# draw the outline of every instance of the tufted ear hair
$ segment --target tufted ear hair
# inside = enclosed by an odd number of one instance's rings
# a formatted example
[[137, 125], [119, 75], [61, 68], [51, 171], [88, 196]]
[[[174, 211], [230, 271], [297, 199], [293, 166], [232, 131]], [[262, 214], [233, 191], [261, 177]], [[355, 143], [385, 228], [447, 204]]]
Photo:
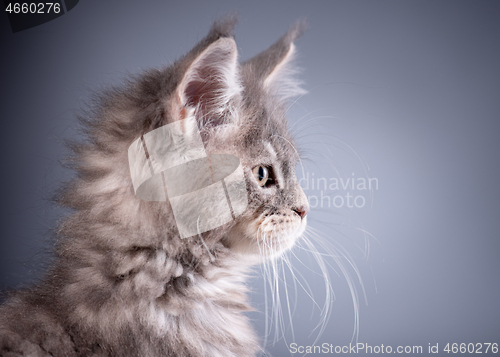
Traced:
[[305, 30], [306, 25], [305, 21], [297, 21], [279, 40], [267, 49], [244, 63], [243, 66], [252, 73], [252, 75], [258, 78], [265, 90], [284, 99], [304, 94], [306, 91], [300, 87], [300, 83], [295, 77], [297, 71], [293, 64], [296, 49], [293, 42], [302, 35]]

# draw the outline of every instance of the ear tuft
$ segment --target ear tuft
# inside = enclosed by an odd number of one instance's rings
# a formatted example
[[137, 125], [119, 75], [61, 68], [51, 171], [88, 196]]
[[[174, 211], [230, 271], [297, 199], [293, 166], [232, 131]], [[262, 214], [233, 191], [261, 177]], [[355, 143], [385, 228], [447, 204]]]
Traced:
[[238, 15], [235, 13], [229, 13], [221, 19], [214, 21], [214, 22], [207, 36], [209, 38], [217, 39], [225, 37], [234, 37], [234, 30], [235, 26], [238, 21]]
[[298, 20], [291, 26], [287, 32], [287, 33], [279, 40], [284, 42], [285, 43], [291, 44], [294, 42], [306, 32], [307, 28], [307, 23], [306, 19], [301, 19], [299, 20]]

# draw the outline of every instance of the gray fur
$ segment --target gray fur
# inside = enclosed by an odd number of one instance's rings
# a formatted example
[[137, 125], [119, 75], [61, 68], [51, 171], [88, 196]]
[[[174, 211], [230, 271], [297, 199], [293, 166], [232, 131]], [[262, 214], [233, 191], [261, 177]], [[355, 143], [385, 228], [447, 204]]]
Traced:
[[[255, 356], [260, 350], [259, 342], [243, 312], [250, 310], [246, 297], [245, 275], [256, 260], [278, 254], [292, 246], [305, 227], [306, 221], [299, 213], [307, 211], [307, 201], [296, 180], [295, 171], [298, 155], [287, 129], [284, 101], [274, 89], [264, 87], [264, 80], [285, 58], [302, 25], [295, 26], [271, 48], [239, 67], [234, 79], [237, 84], [215, 110], [217, 95], [224, 90], [215, 67], [199, 73], [210, 92], [200, 94], [204, 86], [191, 86], [185, 103], [179, 103], [178, 90], [191, 66], [207, 48], [217, 48], [220, 39], [231, 39], [236, 18], [228, 17], [215, 23], [207, 36], [186, 55], [167, 68], [150, 70], [132, 78], [122, 87], [113, 88], [97, 96], [91, 108], [81, 119], [87, 138], [85, 142], [72, 144], [74, 155], [70, 162], [77, 174], [75, 179], [64, 186], [58, 194], [58, 203], [74, 210], [58, 227], [54, 263], [43, 281], [30, 289], [14, 292], [0, 309], [0, 355], [8, 356]], [[180, 118], [183, 105], [194, 106], [207, 153], [228, 153], [238, 156], [243, 164], [249, 200], [248, 211], [232, 222], [199, 236], [180, 239], [168, 202], [145, 202], [134, 196], [127, 159], [127, 150], [130, 144], [141, 135]], [[260, 187], [251, 173], [256, 164], [273, 167], [275, 182], [268, 187]], [[230, 62], [232, 58], [215, 53]], [[203, 102], [210, 95], [210, 103]]]

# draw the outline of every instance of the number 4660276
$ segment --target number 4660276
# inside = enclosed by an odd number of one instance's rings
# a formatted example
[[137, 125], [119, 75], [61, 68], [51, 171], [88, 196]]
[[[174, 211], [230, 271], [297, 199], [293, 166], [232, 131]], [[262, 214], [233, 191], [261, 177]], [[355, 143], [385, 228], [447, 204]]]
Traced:
[[61, 13], [61, 7], [60, 3], [9, 3], [4, 11], [11, 13], [19, 14], [21, 13], [25, 14], [29, 13], [33, 14], [38, 13], [42, 14], [43, 13]]
[[495, 353], [499, 353], [498, 343], [467, 343], [469, 344], [463, 343], [451, 343], [453, 344], [447, 343], [444, 349], [444, 352], [456, 354], [454, 353], [489, 353], [487, 352]]

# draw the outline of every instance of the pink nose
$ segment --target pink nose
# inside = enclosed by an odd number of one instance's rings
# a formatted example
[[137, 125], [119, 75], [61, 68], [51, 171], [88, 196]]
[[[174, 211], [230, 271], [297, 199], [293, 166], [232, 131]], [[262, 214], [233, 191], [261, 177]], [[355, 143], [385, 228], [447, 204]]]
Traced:
[[305, 206], [301, 206], [297, 208], [292, 209], [301, 217], [302, 220], [305, 216], [306, 216], [308, 212], [308, 208]]

